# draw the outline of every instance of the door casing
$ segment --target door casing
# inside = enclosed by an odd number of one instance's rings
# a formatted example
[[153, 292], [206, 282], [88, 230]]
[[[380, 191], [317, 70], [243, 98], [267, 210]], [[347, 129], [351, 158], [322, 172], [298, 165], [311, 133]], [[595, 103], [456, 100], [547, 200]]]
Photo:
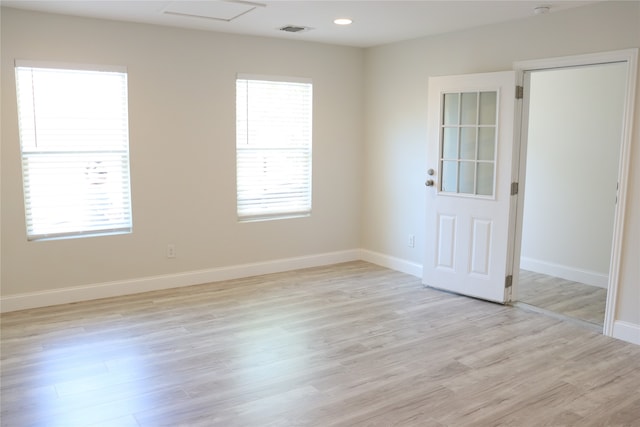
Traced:
[[516, 104], [515, 128], [521, 130], [516, 133], [515, 148], [519, 154], [519, 162], [514, 162], [513, 166], [518, 168], [519, 192], [516, 211], [514, 236], [510, 240], [513, 256], [512, 265], [513, 280], [512, 299], [516, 300], [518, 290], [523, 221], [526, 162], [526, 152], [527, 142], [530, 87], [525, 83], [525, 72], [530, 71], [564, 68], [611, 63], [627, 63], [627, 73], [626, 92], [622, 126], [618, 175], [618, 197], [615, 212], [613, 235], [603, 333], [607, 336], [612, 336], [615, 317], [615, 310], [619, 281], [628, 181], [637, 74], [638, 48], [591, 54], [514, 62], [517, 84], [524, 87], [524, 101]]

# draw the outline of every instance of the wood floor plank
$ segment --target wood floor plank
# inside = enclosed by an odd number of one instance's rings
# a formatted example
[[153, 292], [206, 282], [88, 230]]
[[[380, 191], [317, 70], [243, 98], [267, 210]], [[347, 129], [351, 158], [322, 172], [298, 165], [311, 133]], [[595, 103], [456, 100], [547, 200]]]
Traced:
[[536, 307], [597, 325], [601, 328], [604, 321], [607, 293], [607, 289], [589, 285], [543, 274], [520, 269], [518, 292], [518, 300]]
[[574, 323], [536, 313], [424, 288], [418, 278], [360, 261], [337, 265], [5, 314], [1, 316], [0, 359], [0, 426], [92, 426], [97, 427], [232, 426], [539, 426], [640, 426], [640, 347], [608, 338]]

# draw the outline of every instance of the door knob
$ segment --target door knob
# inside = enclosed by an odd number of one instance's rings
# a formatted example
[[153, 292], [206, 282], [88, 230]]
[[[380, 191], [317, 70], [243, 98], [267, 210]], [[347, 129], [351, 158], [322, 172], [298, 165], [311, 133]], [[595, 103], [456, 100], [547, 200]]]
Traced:
[[434, 181], [432, 179], [428, 179], [425, 183], [425, 186], [429, 187], [434, 186]]

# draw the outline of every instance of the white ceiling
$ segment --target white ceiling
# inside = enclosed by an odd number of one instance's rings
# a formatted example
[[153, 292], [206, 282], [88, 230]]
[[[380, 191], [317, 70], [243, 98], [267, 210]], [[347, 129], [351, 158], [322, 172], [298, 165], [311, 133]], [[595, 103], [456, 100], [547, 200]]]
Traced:
[[[2, 6], [55, 13], [223, 32], [302, 40], [359, 47], [368, 47], [421, 37], [534, 16], [534, 8], [542, 5], [551, 7], [550, 13], [592, 3], [596, 1], [516, 0], [489, 1], [479, 0], [466, 1], [452, 0], [445, 1], [423, 0], [401, 1], [359, 0], [352, 1], [272, 0], [204, 0], [200, 1], [180, 0], [145, 0], [141, 1], [113, 0], [48, 0], [42, 1], [20, 0], [1, 0]], [[278, 29], [288, 25], [312, 27], [308, 32], [288, 33]], [[351, 26], [339, 26], [332, 23], [337, 17], [348, 17], [354, 21]], [[198, 15], [207, 17], [194, 17], [185, 15]]]

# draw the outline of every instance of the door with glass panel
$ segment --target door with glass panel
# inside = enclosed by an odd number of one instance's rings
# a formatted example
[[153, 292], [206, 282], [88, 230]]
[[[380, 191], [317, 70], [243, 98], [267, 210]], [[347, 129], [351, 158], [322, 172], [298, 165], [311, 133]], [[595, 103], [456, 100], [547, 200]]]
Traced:
[[517, 172], [514, 168], [514, 130], [515, 72], [494, 73], [430, 78], [428, 97], [428, 141], [426, 187], [426, 254], [423, 269], [423, 283], [429, 286], [502, 303], [510, 300], [510, 290], [511, 248], [509, 236], [515, 214], [515, 196], [511, 196], [511, 183]]

